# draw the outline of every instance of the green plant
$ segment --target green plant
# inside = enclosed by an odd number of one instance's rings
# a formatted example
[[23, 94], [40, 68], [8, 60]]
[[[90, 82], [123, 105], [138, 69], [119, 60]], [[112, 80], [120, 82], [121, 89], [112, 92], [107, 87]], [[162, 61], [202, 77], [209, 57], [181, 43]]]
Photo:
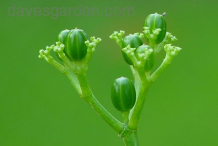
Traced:
[[[85, 34], [82, 30], [75, 29], [70, 31], [68, 30], [63, 31], [59, 34], [58, 39], [59, 40], [56, 44], [46, 48], [45, 50], [40, 50], [39, 58], [42, 58], [59, 70], [62, 73], [67, 76], [82, 99], [84, 99], [119, 135], [123, 140], [126, 146], [138, 146], [137, 131], [139, 120], [148, 91], [151, 86], [161, 74], [171, 63], [173, 59], [179, 52], [181, 48], [173, 46], [169, 44], [178, 39], [166, 31], [166, 27], [164, 15], [155, 14], [151, 14], [146, 19], [143, 33], [136, 33], [132, 35], [129, 35], [123, 38], [125, 31], [115, 32], [109, 37], [112, 39], [121, 47], [125, 61], [130, 65], [134, 78], [134, 85], [126, 78], [120, 78], [115, 80], [111, 88], [111, 97], [115, 108], [122, 112], [124, 120], [123, 123], [119, 121], [108, 112], [98, 101], [91, 90], [86, 75], [89, 62], [95, 50], [96, 46], [101, 40], [100, 38], [91, 37], [88, 41]], [[164, 48], [166, 55], [161, 65], [152, 73], [151, 70], [155, 61], [155, 56]], [[53, 58], [50, 54], [51, 49], [52, 50], [57, 53], [63, 64], [61, 64], [55, 60]], [[148, 45], [143, 45], [142, 38], [147, 39]]]

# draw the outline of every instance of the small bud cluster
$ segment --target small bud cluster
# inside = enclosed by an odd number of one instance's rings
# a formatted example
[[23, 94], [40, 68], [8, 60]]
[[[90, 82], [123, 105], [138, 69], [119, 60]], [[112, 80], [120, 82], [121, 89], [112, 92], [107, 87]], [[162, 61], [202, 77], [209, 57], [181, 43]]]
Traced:
[[135, 53], [136, 48], [131, 48], [129, 44], [128, 46], [122, 49], [127, 55], [135, 56], [134, 55], [134, 51]]
[[168, 44], [164, 46], [164, 50], [166, 51], [167, 55], [171, 56], [175, 56], [179, 53], [182, 48], [173, 46], [170, 44]]
[[177, 38], [170, 33], [168, 32], [167, 31], [164, 41], [167, 41], [167, 43], [171, 43], [172, 42], [177, 41]]
[[52, 50], [56, 52], [60, 53], [65, 56], [63, 52], [64, 46], [64, 45], [59, 42], [57, 42], [55, 47], [55, 45], [47, 46], [45, 50], [41, 49], [39, 52], [39, 56], [38, 57], [43, 59], [45, 60], [52, 65], [57, 68], [60, 72], [64, 73], [66, 69], [66, 68], [59, 63], [53, 59], [54, 58], [50, 55], [50, 51]]
[[46, 49], [46, 50], [41, 49], [39, 52], [40, 55], [37, 57], [42, 58], [47, 60], [51, 59], [51, 58], [50, 54], [49, 54], [52, 48], [47, 46]]
[[134, 35], [136, 35], [142, 39], [143, 37], [144, 39], [144, 34], [142, 33], [134, 33]]
[[114, 31], [114, 33], [110, 36], [109, 37], [114, 40], [115, 40], [118, 45], [121, 46], [122, 44], [123, 35], [126, 34], [124, 33], [126, 32], [121, 30], [120, 32], [116, 31]]
[[157, 37], [161, 30], [162, 29], [158, 28], [154, 30], [152, 31], [154, 32], [150, 32], [150, 28], [148, 27], [143, 27], [144, 31], [143, 32], [146, 37], [152, 40], [156, 40]]
[[56, 42], [56, 46], [52, 45], [52, 47], [56, 53], [58, 53], [63, 52], [64, 48], [64, 44], [63, 44], [60, 42]]
[[144, 68], [144, 66], [145, 62], [149, 59], [149, 55], [153, 52], [153, 50], [149, 48], [144, 48], [144, 52], [143, 52], [139, 54], [139, 58], [137, 58], [135, 52], [136, 48], [131, 48], [129, 44], [128, 46], [122, 49], [122, 51], [124, 51], [132, 61], [134, 65], [135, 66], [140, 68]]
[[63, 51], [64, 49], [64, 44], [63, 44], [60, 42], [56, 42], [56, 45], [47, 46], [45, 50], [42, 49], [38, 52], [40, 53], [39, 58], [42, 58], [46, 60], [47, 61], [49, 61], [54, 60], [50, 54], [51, 49], [52, 50], [58, 54], [61, 59], [64, 59], [65, 55]]
[[[69, 60], [69, 59], [64, 52], [65, 45], [60, 42], [56, 42], [56, 45], [47, 46], [45, 50], [42, 49], [38, 52], [40, 53], [39, 58], [43, 58], [44, 59], [49, 63], [56, 67], [56, 68], [62, 72], [64, 71], [62, 70], [66, 70], [66, 66], [67, 67], [71, 68], [74, 72], [79, 72], [76, 70], [81, 70], [81, 66], [82, 68], [83, 66], [85, 71], [87, 68], [87, 66], [90, 60], [92, 55], [95, 50], [96, 46], [101, 40], [100, 38], [91, 37], [90, 40], [85, 41], [85, 43], [87, 47], [87, 53], [84, 59], [78, 62], [77, 60], [76, 62]], [[53, 59], [54, 58], [50, 55], [50, 51], [52, 50], [56, 53], [57, 53], [59, 57], [62, 61], [64, 65], [64, 66], [59, 63]], [[78, 65], [75, 64], [78, 63]]]
[[140, 60], [145, 60], [143, 61], [148, 60], [149, 56], [153, 51], [151, 48], [144, 48], [144, 52], [139, 54], [138, 57], [139, 55]]
[[163, 41], [159, 44], [155, 50], [156, 53], [159, 53], [163, 48], [164, 50], [164, 46], [170, 43], [177, 41], [177, 38], [170, 33], [168, 32], [166, 32], [166, 35]]
[[88, 50], [86, 51], [90, 52], [94, 52], [97, 44], [102, 40], [99, 38], [96, 39], [95, 37], [92, 37], [90, 38], [91, 42], [89, 40], [85, 41], [85, 43], [88, 48]]

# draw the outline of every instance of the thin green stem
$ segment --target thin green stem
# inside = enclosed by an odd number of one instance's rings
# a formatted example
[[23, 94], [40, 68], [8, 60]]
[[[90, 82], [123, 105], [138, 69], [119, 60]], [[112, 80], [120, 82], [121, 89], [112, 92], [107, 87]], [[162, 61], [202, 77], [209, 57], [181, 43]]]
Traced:
[[155, 52], [155, 53], [159, 53], [162, 49], [163, 51], [163, 49], [167, 42], [164, 40], [156, 47]]
[[77, 76], [78, 80], [80, 84], [81, 90], [82, 92], [80, 96], [98, 113], [104, 121], [106, 121], [113, 129], [119, 133], [121, 133], [123, 130], [124, 124], [119, 121], [108, 112], [98, 101], [93, 94], [90, 88], [87, 80], [86, 75], [85, 73], [78, 73]]
[[137, 134], [136, 132], [133, 132], [129, 134], [124, 137], [123, 140], [125, 144], [125, 146], [139, 146]]
[[[134, 79], [134, 81], [136, 92], [136, 102], [138, 99], [138, 97], [140, 89], [141, 83], [140, 78], [138, 74], [137, 70], [134, 70], [136, 69], [132, 66], [130, 66]], [[130, 111], [129, 118], [131, 118], [133, 112], [135, 107], [135, 104], [134, 106]]]
[[82, 93], [79, 82], [77, 77], [72, 71], [70, 68], [67, 68], [65, 73], [64, 73], [70, 81], [73, 86], [76, 90], [79, 95], [83, 94]]
[[149, 45], [154, 51], [155, 47], [155, 43], [154, 40], [149, 40]]
[[138, 97], [139, 92], [141, 83], [140, 78], [138, 74], [138, 73], [133, 66], [130, 66], [134, 79], [134, 81], [136, 92], [136, 97]]
[[92, 108], [100, 115], [102, 119], [108, 123], [116, 132], [120, 133], [124, 130], [123, 129], [124, 124], [119, 121], [108, 112], [98, 101], [93, 94], [92, 94], [90, 99], [92, 100], [87, 101]]
[[[128, 128], [132, 130], [136, 130], [137, 128], [140, 117], [144, 104], [146, 97], [147, 94], [150, 86], [150, 83], [147, 78], [143, 69], [138, 68], [136, 69], [138, 74], [138, 75], [140, 79], [140, 83], [136, 83], [139, 84], [140, 84], [140, 88], [136, 103], [131, 112], [132, 112], [128, 125]], [[135, 73], [134, 75], [136, 75]]]
[[125, 112], [121, 112], [122, 116], [124, 120], [124, 124], [128, 124], [129, 120], [129, 111], [123, 111]]
[[177, 39], [177, 38], [171, 34], [172, 33], [167, 32], [165, 37], [163, 41], [156, 47], [155, 52], [155, 53], [159, 53], [162, 49], [163, 50], [165, 45], [178, 40]]
[[[134, 62], [134, 53], [133, 55], [129, 53], [130, 54], [126, 54], [130, 57], [134, 64], [134, 69], [133, 67], [131, 68], [133, 73], [134, 78], [138, 80], [135, 80], [136, 89], [137, 93], [137, 97], [135, 105], [132, 109], [129, 116], [130, 116], [130, 119], [128, 125], [128, 129], [132, 130], [136, 130], [138, 126], [138, 124], [143, 107], [150, 84], [146, 76], [144, 68], [144, 63], [139, 62], [141, 63]], [[127, 48], [124, 48], [124, 51], [128, 52], [127, 51], [128, 48], [131, 51], [129, 47], [129, 45]]]
[[150, 81], [154, 82], [162, 73], [167, 67], [168, 66], [170, 65], [173, 58], [173, 57], [170, 56], [166, 54], [166, 56], [162, 63], [159, 67], [150, 77]]
[[45, 60], [57, 69], [62, 73], [64, 73], [66, 70], [66, 68], [61, 65], [61, 64], [56, 61], [51, 57], [49, 56], [48, 60]]
[[145, 103], [146, 96], [150, 87], [150, 84], [151, 83], [147, 84], [143, 81], [142, 80], [141, 87], [139, 93], [138, 98], [132, 113], [130, 120], [128, 124], [128, 128], [132, 130], [136, 130], [137, 128], [141, 113], [144, 106], [144, 101]]

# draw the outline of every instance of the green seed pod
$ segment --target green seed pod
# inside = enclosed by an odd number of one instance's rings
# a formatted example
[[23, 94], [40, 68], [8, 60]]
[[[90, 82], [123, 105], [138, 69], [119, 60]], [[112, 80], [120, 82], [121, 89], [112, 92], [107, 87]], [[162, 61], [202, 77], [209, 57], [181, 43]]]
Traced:
[[58, 40], [65, 45], [64, 52], [69, 59], [72, 60], [81, 60], [86, 56], [87, 52], [87, 47], [85, 43], [86, 39], [87, 41], [87, 36], [85, 32], [83, 30], [79, 29], [75, 29], [71, 30], [67, 30], [61, 31], [58, 37]]
[[111, 99], [114, 106], [118, 111], [123, 111], [121, 112], [128, 111], [134, 106], [136, 99], [136, 93], [135, 88], [133, 84], [128, 78], [122, 77], [117, 79], [113, 82], [113, 83], [111, 87]]
[[[144, 27], [149, 27], [150, 29], [150, 33], [153, 33], [153, 29], [154, 30], [158, 28], [162, 29], [161, 30], [157, 36], [156, 41], [155, 39], [155, 44], [158, 44], [162, 42], [166, 34], [166, 23], [164, 17], [166, 15], [161, 15], [156, 13], [154, 14], [150, 14], [145, 20]], [[146, 36], [145, 38], [147, 42], [148, 41], [149, 43], [149, 40]]]
[[[129, 34], [131, 35], [126, 36], [123, 38], [122, 47], [123, 48], [127, 47], [129, 44], [131, 48], [137, 48], [143, 44], [143, 43], [140, 37], [134, 34]], [[127, 55], [126, 53], [122, 51], [122, 53], [123, 57], [127, 64], [132, 65], [133, 65], [132, 61], [131, 60]]]
[[58, 36], [58, 41], [59, 41], [65, 45], [66, 39], [68, 35], [68, 34], [70, 31], [71, 30], [66, 30], [68, 29], [61, 31]]
[[[146, 59], [145, 67], [145, 71], [150, 71], [152, 68], [154, 64], [155, 59], [155, 55], [154, 51], [149, 55], [149, 59], [147, 61]], [[139, 57], [141, 53], [144, 53], [146, 49], [150, 49], [150, 46], [146, 45], [143, 45], [139, 47], [136, 49], [135, 55], [136, 53], [136, 58], [139, 59], [141, 58]]]
[[[66, 39], [68, 35], [68, 33], [71, 31], [67, 29], [65, 30], [64, 30], [60, 32], [56, 41], [58, 41], [65, 45]], [[56, 54], [58, 58], [62, 61], [62, 59], [57, 55], [59, 54]], [[64, 50], [64, 52], [65, 52], [65, 51]]]

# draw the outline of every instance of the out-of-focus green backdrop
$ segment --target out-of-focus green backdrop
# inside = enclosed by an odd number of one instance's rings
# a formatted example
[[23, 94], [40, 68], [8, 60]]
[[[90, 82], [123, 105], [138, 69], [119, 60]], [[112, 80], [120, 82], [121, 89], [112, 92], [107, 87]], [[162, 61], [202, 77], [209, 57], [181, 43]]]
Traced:
[[[122, 1], [115, 0], [107, 1], [90, 1], [86, 0], [80, 1], [71, 0], [53, 1], [47, 1], [41, 0], [35, 1], [19, 0], [1, 1], [0, 18], [0, 48], [1, 52], [0, 75], [1, 80], [0, 85], [0, 146], [120, 146], [124, 145], [122, 141], [112, 129], [77, 95], [67, 78], [50, 65], [37, 57], [39, 50], [54, 43], [59, 32], [64, 29], [80, 28], [86, 31], [89, 37], [94, 35], [102, 38], [102, 42], [98, 45], [88, 70], [88, 77], [93, 91], [99, 100], [112, 114], [121, 119], [120, 113], [113, 108], [110, 98], [110, 85], [115, 78], [123, 76], [133, 79], [128, 65], [123, 61], [119, 47], [108, 37], [114, 30], [125, 30], [127, 34], [142, 31], [143, 22], [148, 14], [157, 12], [162, 13], [166, 11], [167, 30], [176, 35], [179, 40], [174, 45], [184, 48], [170, 66], [153, 85], [148, 95], [142, 115], [138, 130], [139, 141], [142, 146], [218, 146], [218, 126], [218, 47], [217, 42], [218, 24], [217, 13], [217, 0], [195, 0], [183, 1], [168, 0], [160, 1], [156, 0], [150, 1], [146, 0]], [[115, 8], [134, 7], [134, 16], [114, 16], [60, 16], [56, 18], [49, 16], [27, 16], [26, 10], [23, 16], [8, 16], [8, 9], [14, 5], [28, 10], [37, 7], [41, 8], [64, 7], [97, 7], [102, 14], [107, 7]], [[156, 68], [164, 57], [164, 51], [157, 58]]]

